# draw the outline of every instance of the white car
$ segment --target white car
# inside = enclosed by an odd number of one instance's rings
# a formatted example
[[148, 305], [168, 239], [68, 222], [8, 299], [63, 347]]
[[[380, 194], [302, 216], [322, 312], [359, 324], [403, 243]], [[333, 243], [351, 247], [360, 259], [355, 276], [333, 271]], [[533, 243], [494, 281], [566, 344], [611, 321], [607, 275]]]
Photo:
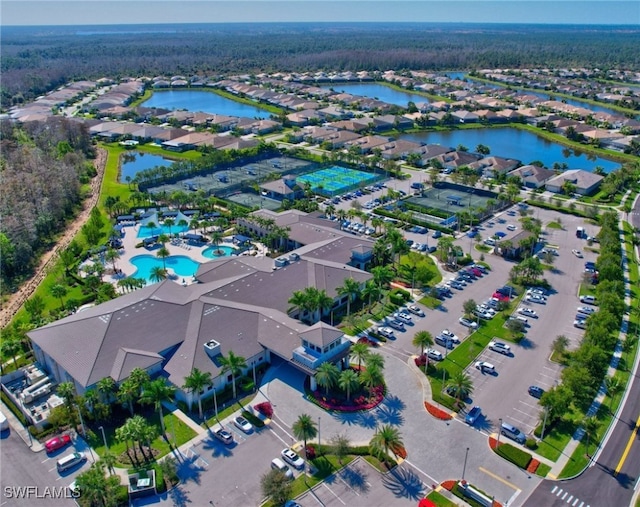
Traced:
[[480, 318], [484, 320], [489, 320], [493, 318], [493, 315], [490, 314], [477, 309], [476, 309], [474, 313], [476, 315]]
[[594, 296], [590, 295], [582, 295], [584, 296], [580, 296], [580, 302], [587, 304], [594, 305], [596, 304], [596, 300]]
[[444, 329], [443, 331], [442, 329], [441, 335], [445, 337], [453, 343], [458, 344], [460, 343], [460, 338], [448, 329]]
[[595, 308], [591, 307], [583, 306], [581, 306], [577, 308], [578, 313], [586, 315], [590, 315], [596, 312], [597, 311]]
[[586, 320], [582, 320], [578, 319], [579, 320], [574, 320], [574, 327], [581, 329], [586, 329]]
[[477, 309], [482, 312], [490, 314], [492, 317], [496, 315], [496, 310], [484, 303], [477, 305]]
[[426, 351], [426, 355], [427, 355], [429, 359], [437, 361], [442, 361], [444, 358], [441, 352], [438, 351], [434, 349], [429, 349]]
[[491, 341], [488, 346], [489, 349], [496, 352], [509, 356], [511, 355], [511, 351], [510, 346], [502, 342], [496, 341]]
[[411, 303], [407, 305], [407, 310], [415, 315], [422, 317], [426, 316], [425, 315], [424, 311], [417, 306], [416, 304], [412, 303]]
[[388, 327], [380, 327], [377, 329], [377, 333], [382, 336], [388, 339], [394, 339], [395, 337], [393, 329], [392, 329]]
[[526, 301], [533, 302], [541, 304], [546, 304], [546, 299], [545, 297], [538, 294], [527, 294], [526, 297]]
[[475, 329], [479, 326], [478, 325], [477, 323], [468, 319], [462, 316], [459, 320], [460, 324], [471, 329]]
[[495, 373], [495, 366], [492, 364], [485, 361], [478, 361], [476, 362], [475, 363], [475, 368], [479, 370], [483, 373], [487, 372], [492, 374]]
[[543, 296], [546, 296], [547, 294], [546, 290], [542, 288], [537, 287], [533, 287], [527, 290], [527, 294], [535, 294]]
[[281, 450], [281, 456], [283, 460], [295, 468], [299, 470], [304, 469], [305, 462], [296, 452], [289, 448]]
[[512, 231], [514, 231], [518, 228], [514, 225], [510, 224], [506, 226], [506, 229]]
[[520, 307], [517, 312], [528, 317], [534, 318], [538, 319], [538, 315], [534, 310], [524, 307]]
[[235, 426], [241, 430], [246, 433], [251, 433], [253, 430], [253, 426], [247, 419], [242, 416], [236, 416], [233, 420]]
[[393, 316], [396, 320], [400, 321], [407, 324], [411, 324], [412, 322], [412, 318], [410, 314], [408, 312], [400, 311], [401, 312], [394, 313]]
[[572, 252], [575, 256], [579, 258], [583, 258], [583, 255], [581, 251], [573, 249]]

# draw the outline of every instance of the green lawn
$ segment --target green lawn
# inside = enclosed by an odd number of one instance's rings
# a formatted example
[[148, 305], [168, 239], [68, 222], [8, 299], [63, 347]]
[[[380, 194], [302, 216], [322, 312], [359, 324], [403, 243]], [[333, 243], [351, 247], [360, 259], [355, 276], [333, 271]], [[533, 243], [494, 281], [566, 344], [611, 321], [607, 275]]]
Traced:
[[438, 507], [456, 507], [457, 504], [451, 501], [447, 498], [441, 494], [436, 491], [433, 491], [427, 495], [426, 498], [434, 503]]
[[215, 415], [210, 418], [205, 422], [200, 425], [204, 428], [215, 426], [218, 422], [218, 420], [222, 420], [237, 411], [244, 409], [251, 404], [251, 402], [255, 397], [257, 393], [252, 393], [239, 400], [223, 410], [219, 410], [217, 420]]

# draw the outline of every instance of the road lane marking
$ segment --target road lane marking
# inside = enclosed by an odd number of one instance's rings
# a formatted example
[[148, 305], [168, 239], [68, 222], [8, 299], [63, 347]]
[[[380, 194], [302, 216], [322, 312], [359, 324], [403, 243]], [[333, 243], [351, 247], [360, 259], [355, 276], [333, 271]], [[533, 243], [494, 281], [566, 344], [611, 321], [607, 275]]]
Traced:
[[328, 491], [339, 501], [344, 505], [346, 505], [346, 503], [332, 490], [329, 486], [328, 487], [324, 481], [323, 484]]
[[617, 476], [625, 462], [628, 455], [630, 451], [631, 447], [634, 442], [640, 426], [640, 415], [637, 420], [633, 431], [628, 440], [627, 445], [614, 472], [613, 476]]
[[514, 484], [493, 473], [486, 469], [482, 467], [479, 467], [478, 469], [493, 478], [499, 481], [515, 490], [519, 490], [521, 489]]
[[573, 503], [572, 506], [573, 507], [575, 507], [576, 503], [577, 504], [579, 500], [580, 499], [576, 497], [576, 498]]

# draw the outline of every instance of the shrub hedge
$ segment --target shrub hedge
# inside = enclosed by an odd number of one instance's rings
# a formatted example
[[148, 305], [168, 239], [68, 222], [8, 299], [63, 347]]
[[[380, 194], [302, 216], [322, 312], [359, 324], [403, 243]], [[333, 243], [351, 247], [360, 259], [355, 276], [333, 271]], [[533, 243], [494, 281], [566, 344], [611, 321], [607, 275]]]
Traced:
[[532, 458], [531, 454], [526, 452], [507, 443], [501, 443], [496, 450], [497, 454], [501, 456], [521, 468], [526, 470]]

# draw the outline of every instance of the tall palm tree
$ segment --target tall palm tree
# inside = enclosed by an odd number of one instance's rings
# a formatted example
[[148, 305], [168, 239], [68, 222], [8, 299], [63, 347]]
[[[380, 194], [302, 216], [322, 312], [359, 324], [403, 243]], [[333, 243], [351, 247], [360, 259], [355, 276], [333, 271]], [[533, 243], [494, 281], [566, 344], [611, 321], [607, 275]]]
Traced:
[[96, 386], [98, 391], [103, 397], [104, 403], [110, 403], [112, 399], [113, 394], [117, 391], [117, 387], [116, 383], [112, 377], [106, 377], [97, 382]]
[[220, 232], [213, 232], [211, 235], [211, 243], [215, 246], [214, 255], [220, 255], [224, 252], [219, 248], [219, 246], [223, 239], [223, 234]]
[[[423, 330], [416, 333], [412, 341], [413, 345], [420, 349], [420, 356], [424, 355], [424, 350], [434, 344], [434, 340], [431, 333]], [[426, 370], [428, 371], [429, 367], [429, 357], [427, 356]]]
[[397, 457], [395, 450], [401, 447], [405, 447], [398, 429], [390, 425], [382, 425], [375, 433], [370, 442], [369, 446], [373, 454], [384, 458], [388, 457], [390, 450]]
[[301, 414], [298, 418], [294, 423], [292, 428], [293, 433], [296, 439], [303, 440], [305, 451], [306, 449], [308, 440], [316, 437], [318, 433], [317, 427], [311, 416], [307, 414]]
[[[334, 303], [334, 299], [329, 296], [328, 295], [325, 289], [319, 290], [314, 287], [310, 287], [306, 289], [310, 294], [310, 296], [312, 307], [312, 312], [314, 313], [314, 322], [319, 321], [326, 312], [331, 309]], [[317, 318], [315, 318], [316, 311], [317, 313]]]
[[17, 363], [17, 353], [21, 351], [22, 347], [20, 342], [15, 335], [9, 335], [5, 332], [0, 348], [4, 356], [11, 356], [13, 359], [14, 367], [17, 371], [18, 368]]
[[366, 283], [364, 288], [362, 292], [362, 297], [368, 299], [369, 312], [371, 309], [372, 299], [378, 299], [380, 294], [380, 290], [378, 286], [374, 282], [373, 280], [368, 280]]
[[58, 298], [60, 301], [61, 305], [61, 309], [65, 308], [64, 307], [64, 302], [63, 298], [67, 295], [67, 289], [64, 285], [60, 284], [55, 284], [50, 288], [50, 292], [52, 296]]
[[144, 388], [140, 400], [143, 403], [153, 404], [159, 415], [161, 424], [162, 434], [166, 433], [165, 432], [162, 407], [162, 402], [168, 402], [172, 400], [175, 392], [175, 388], [167, 383], [166, 379], [162, 378], [159, 378], [148, 383]]
[[347, 369], [342, 371], [339, 377], [338, 382], [339, 387], [346, 392], [347, 400], [348, 401], [350, 400], [350, 396], [352, 391], [356, 389], [360, 384], [357, 373], [351, 369]]
[[305, 311], [309, 311], [311, 306], [310, 296], [307, 291], [302, 290], [298, 290], [293, 292], [291, 297], [289, 298], [288, 303], [292, 307], [288, 310], [288, 314], [289, 313], [296, 309], [300, 312], [300, 319], [304, 321], [303, 316]]
[[68, 408], [72, 408], [74, 398], [76, 394], [75, 385], [71, 382], [67, 381], [59, 384], [57, 389], [57, 393], [64, 401]]
[[167, 226], [169, 229], [169, 236], [171, 236], [171, 232], [172, 228], [175, 224], [175, 220], [170, 218], [168, 218], [163, 221], [163, 225]]
[[595, 416], [589, 416], [584, 419], [582, 425], [587, 437], [586, 448], [586, 453], [589, 457], [589, 452], [590, 442], [593, 437], [597, 437], [596, 433], [599, 426], [599, 422]]
[[133, 436], [131, 432], [131, 426], [126, 423], [125, 424], [115, 429], [115, 435], [116, 439], [120, 442], [125, 443], [126, 448], [126, 452], [128, 456], [131, 463], [135, 463], [134, 457], [131, 456], [130, 451], [130, 447], [129, 443], [134, 441]]
[[325, 395], [328, 395], [328, 390], [336, 385], [339, 375], [339, 371], [337, 367], [332, 363], [328, 362], [324, 362], [317, 368], [315, 376], [316, 381], [319, 386], [325, 388]]
[[446, 387], [454, 390], [457, 404], [460, 404], [461, 399], [465, 398], [470, 395], [473, 391], [473, 383], [470, 376], [463, 371], [461, 371], [454, 374], [447, 384]]
[[159, 266], [155, 266], [151, 268], [149, 277], [152, 282], [156, 283], [166, 279], [168, 275], [167, 276], [167, 271]]
[[246, 363], [246, 359], [244, 357], [235, 355], [233, 351], [229, 351], [228, 356], [221, 355], [219, 360], [222, 365], [222, 372], [224, 373], [228, 371], [232, 374], [233, 397], [236, 398], [236, 387], [235, 383], [236, 375], [241, 374], [243, 369], [247, 367]]
[[615, 398], [625, 388], [620, 382], [618, 377], [607, 377], [604, 382], [607, 393], [610, 397], [609, 409], [610, 410]]
[[116, 262], [120, 257], [120, 253], [114, 248], [110, 248], [106, 251], [105, 256], [105, 260], [112, 263], [112, 265], [114, 273], [117, 273], [117, 267]]
[[196, 395], [198, 399], [199, 415], [200, 419], [203, 419], [203, 415], [201, 394], [205, 387], [211, 386], [213, 384], [211, 372], [203, 372], [194, 367], [189, 375], [185, 379], [185, 383], [183, 388]]
[[170, 256], [170, 253], [167, 248], [163, 245], [156, 253], [156, 256], [161, 259], [162, 259], [163, 265], [163, 270], [166, 271], [166, 258]]
[[120, 403], [126, 404], [132, 416], [134, 415], [133, 403], [139, 396], [138, 386], [134, 383], [130, 377], [120, 384], [117, 393], [117, 398]]
[[368, 367], [360, 373], [359, 378], [360, 382], [369, 392], [371, 394], [376, 386], [382, 385], [384, 381], [384, 377], [380, 368], [378, 367]]
[[363, 361], [365, 361], [370, 354], [371, 353], [369, 347], [366, 343], [357, 343], [352, 345], [350, 349], [350, 353], [351, 357], [357, 360], [358, 366], [358, 372], [361, 373], [361, 365]]
[[339, 295], [347, 295], [347, 316], [351, 315], [350, 314], [350, 306], [352, 299], [356, 299], [361, 293], [360, 283], [351, 277], [345, 279], [342, 286], [338, 287], [337, 291]]
[[384, 357], [377, 353], [370, 353], [365, 360], [365, 369], [377, 368], [378, 370], [383, 371], [384, 367]]

